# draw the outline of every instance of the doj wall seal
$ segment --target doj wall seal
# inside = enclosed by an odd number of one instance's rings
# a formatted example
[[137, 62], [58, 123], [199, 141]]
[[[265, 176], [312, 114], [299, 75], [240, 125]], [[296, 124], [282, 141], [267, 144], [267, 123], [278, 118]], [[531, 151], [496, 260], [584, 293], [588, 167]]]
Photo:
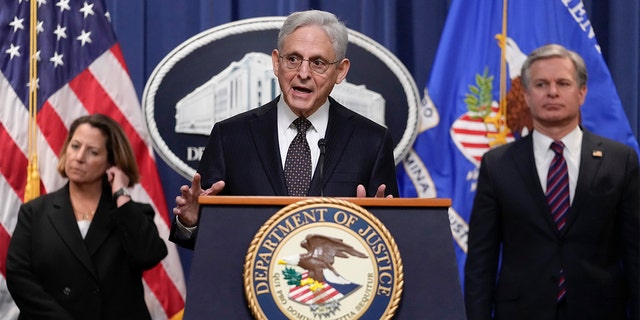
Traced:
[[361, 207], [343, 200], [322, 198], [299, 201], [286, 207], [272, 216], [259, 230], [251, 243], [246, 257], [244, 273], [245, 293], [252, 313], [258, 319], [390, 319], [398, 308], [403, 286], [403, 269], [400, 254], [393, 238], [384, 225], [373, 215]]
[[[157, 65], [147, 81], [142, 97], [144, 119], [155, 149], [167, 164], [186, 179], [191, 180], [197, 169], [212, 128], [218, 122], [269, 102], [281, 94], [273, 69], [271, 54], [276, 45], [278, 33], [286, 17], [260, 17], [231, 22], [201, 32], [176, 47]], [[420, 100], [417, 87], [412, 75], [395, 55], [379, 43], [361, 33], [348, 29], [349, 44], [347, 56], [352, 62], [346, 79], [334, 87], [331, 96], [346, 107], [388, 128], [394, 145], [394, 158], [397, 165], [410, 152], [418, 131]]]

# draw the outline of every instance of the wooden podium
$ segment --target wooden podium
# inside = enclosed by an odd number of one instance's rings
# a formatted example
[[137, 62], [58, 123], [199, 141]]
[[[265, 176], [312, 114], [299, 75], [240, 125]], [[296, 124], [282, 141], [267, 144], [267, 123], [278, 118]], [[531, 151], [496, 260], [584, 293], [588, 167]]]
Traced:
[[[395, 319], [466, 319], [448, 215], [448, 209], [451, 203], [448, 199], [399, 198], [338, 198], [362, 207], [378, 218], [387, 228], [397, 243], [401, 256], [404, 269], [404, 288], [400, 304], [395, 314]], [[215, 196], [199, 198], [201, 208], [199, 230], [188, 283], [187, 296], [184, 319], [253, 319], [244, 294], [243, 271], [247, 250], [257, 231], [271, 216], [287, 205], [310, 198], [282, 197], [258, 197]]]

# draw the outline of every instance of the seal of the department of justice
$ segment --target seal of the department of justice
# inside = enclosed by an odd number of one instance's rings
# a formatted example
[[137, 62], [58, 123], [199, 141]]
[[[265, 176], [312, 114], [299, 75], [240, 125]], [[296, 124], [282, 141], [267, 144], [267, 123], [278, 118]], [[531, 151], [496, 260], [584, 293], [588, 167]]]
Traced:
[[365, 209], [348, 201], [329, 198], [315, 198], [294, 203], [280, 210], [262, 225], [249, 246], [244, 269], [245, 293], [251, 310], [256, 319], [390, 319], [398, 308], [403, 286], [403, 268], [399, 251], [391, 234], [379, 220]]

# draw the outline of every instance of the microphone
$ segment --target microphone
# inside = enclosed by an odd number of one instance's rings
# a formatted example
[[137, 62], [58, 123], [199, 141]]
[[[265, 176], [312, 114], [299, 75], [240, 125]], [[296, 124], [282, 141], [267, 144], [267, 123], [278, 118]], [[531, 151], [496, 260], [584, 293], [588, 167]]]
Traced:
[[320, 152], [319, 160], [318, 160], [320, 187], [320, 196], [323, 197], [323, 179], [324, 161], [326, 150], [326, 141], [323, 137], [318, 141], [318, 145]]

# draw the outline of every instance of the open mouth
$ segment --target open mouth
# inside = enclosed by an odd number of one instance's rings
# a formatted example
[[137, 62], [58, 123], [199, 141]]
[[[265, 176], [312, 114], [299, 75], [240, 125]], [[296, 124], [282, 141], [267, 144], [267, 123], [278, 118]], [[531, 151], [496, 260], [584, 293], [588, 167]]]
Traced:
[[293, 87], [293, 91], [294, 90], [297, 92], [305, 93], [309, 93], [313, 92], [311, 90], [304, 87]]

